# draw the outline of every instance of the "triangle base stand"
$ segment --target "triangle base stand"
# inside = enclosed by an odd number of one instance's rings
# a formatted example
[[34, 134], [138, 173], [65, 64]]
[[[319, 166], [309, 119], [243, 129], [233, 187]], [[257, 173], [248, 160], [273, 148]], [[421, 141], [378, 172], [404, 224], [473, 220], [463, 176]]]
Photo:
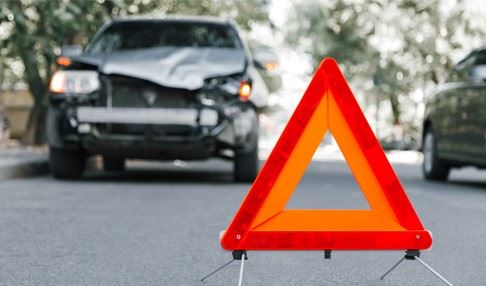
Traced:
[[[448, 286], [454, 286], [454, 285], [437, 272], [437, 271], [420, 258], [420, 250], [407, 250], [405, 255], [384, 274], [380, 278], [380, 280], [383, 280], [405, 260], [413, 260], [417, 261], [425, 267], [438, 278]], [[231, 260], [205, 276], [199, 280], [202, 282], [213, 275], [222, 270], [237, 260], [241, 260], [238, 283], [238, 286], [242, 286], [245, 260], [248, 260], [247, 252], [244, 250], [237, 250], [232, 252], [232, 260]], [[324, 259], [331, 259], [331, 250], [324, 250]]]
[[245, 260], [248, 260], [247, 252], [244, 250], [236, 250], [232, 252], [232, 260], [231, 260], [224, 264], [205, 276], [201, 279], [199, 280], [202, 282], [213, 275], [222, 270], [237, 260], [241, 260], [240, 269], [238, 282], [238, 286], [242, 286], [243, 280], [244, 266]]
[[441, 275], [434, 269], [424, 261], [420, 258], [420, 251], [416, 250], [407, 250], [405, 255], [383, 275], [379, 279], [384, 280], [387, 275], [388, 275], [405, 260], [413, 260], [417, 261], [425, 267], [438, 278], [447, 285], [449, 286], [453, 286], [453, 284], [446, 279]]

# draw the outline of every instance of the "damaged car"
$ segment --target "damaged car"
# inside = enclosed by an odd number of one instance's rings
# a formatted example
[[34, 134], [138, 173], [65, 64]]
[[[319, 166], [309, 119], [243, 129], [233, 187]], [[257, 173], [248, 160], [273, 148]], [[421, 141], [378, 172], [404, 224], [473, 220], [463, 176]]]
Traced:
[[88, 156], [102, 155], [104, 169], [108, 171], [124, 170], [126, 159], [169, 160], [204, 160], [215, 157], [233, 160], [233, 174], [236, 181], [251, 182], [258, 174], [258, 111], [266, 106], [268, 99], [268, 89], [255, 67], [257, 63], [253, 60], [236, 27], [230, 22], [213, 18], [191, 17], [166, 18], [134, 18], [116, 19], [104, 25], [84, 50], [77, 46], [64, 47], [57, 61], [58, 68], [51, 79], [47, 128], [50, 151], [50, 165], [53, 176], [57, 178], [76, 178], [82, 176]]

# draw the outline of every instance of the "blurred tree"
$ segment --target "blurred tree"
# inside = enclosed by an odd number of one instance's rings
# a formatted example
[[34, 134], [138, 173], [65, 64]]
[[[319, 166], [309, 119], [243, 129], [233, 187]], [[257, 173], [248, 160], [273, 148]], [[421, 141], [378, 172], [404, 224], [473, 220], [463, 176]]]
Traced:
[[2, 65], [5, 69], [4, 75], [10, 75], [10, 82], [20, 79], [26, 83], [34, 98], [34, 106], [30, 115], [26, 132], [23, 139], [24, 143], [38, 144], [45, 142], [45, 125], [47, 101], [47, 85], [53, 71], [56, 52], [61, 46], [71, 44], [85, 44], [101, 26], [105, 22], [114, 17], [136, 14], [145, 14], [160, 15], [173, 13], [199, 15], [214, 15], [232, 18], [244, 28], [249, 29], [254, 22], [264, 22], [268, 20], [267, 4], [265, 0], [229, 0], [225, 1], [211, 0], [169, 0], [165, 1], [151, 0], [99, 0], [95, 1], [75, 0], [8, 0], [0, 2], [0, 50]]
[[309, 53], [317, 64], [323, 57], [323, 55], [332, 55], [337, 61], [345, 63], [347, 65], [357, 66], [363, 63], [363, 59], [374, 53], [368, 43], [368, 38], [373, 31], [373, 25], [364, 23], [368, 20], [360, 5], [349, 5], [346, 0], [328, 1], [296, 1], [294, 5], [294, 12], [290, 17], [287, 28], [287, 41], [292, 45], [304, 52]]
[[[357, 0], [338, 0], [326, 1], [294, 1], [294, 11], [290, 16], [286, 30], [288, 43], [306, 53], [311, 55], [315, 66], [324, 56], [332, 56], [339, 61], [348, 77], [352, 79], [354, 85], [360, 86], [360, 90], [370, 91], [379, 77], [379, 90], [390, 103], [393, 116], [391, 123], [403, 123], [404, 111], [402, 107], [414, 91], [428, 91], [430, 87], [442, 80], [453, 65], [453, 52], [459, 50], [466, 52], [471, 48], [471, 43], [477, 43], [486, 33], [486, 25], [474, 25], [477, 16], [467, 12], [463, 0], [454, 1], [382, 0], [365, 1]], [[417, 116], [411, 115], [406, 120], [416, 120]]]
[[248, 30], [252, 27], [252, 24], [262, 22], [269, 22], [268, 11], [268, 5], [267, 0], [181, 0], [166, 0], [160, 3], [160, 9], [163, 14], [175, 14], [182, 13], [188, 15], [202, 15], [217, 16], [232, 19], [242, 28]]

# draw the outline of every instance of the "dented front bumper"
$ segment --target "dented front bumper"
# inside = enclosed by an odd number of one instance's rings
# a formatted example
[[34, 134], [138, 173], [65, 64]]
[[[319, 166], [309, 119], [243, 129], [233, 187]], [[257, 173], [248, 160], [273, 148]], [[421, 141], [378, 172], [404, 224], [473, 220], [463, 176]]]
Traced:
[[49, 113], [48, 126], [49, 142], [51, 146], [68, 147], [79, 149], [95, 154], [116, 154], [122, 152], [126, 158], [165, 159], [204, 159], [221, 154], [226, 150], [241, 150], [254, 145], [257, 136], [258, 126], [257, 114], [252, 107], [244, 103], [214, 107], [186, 108], [122, 108], [87, 106], [79, 106], [64, 104], [55, 108], [51, 106]]

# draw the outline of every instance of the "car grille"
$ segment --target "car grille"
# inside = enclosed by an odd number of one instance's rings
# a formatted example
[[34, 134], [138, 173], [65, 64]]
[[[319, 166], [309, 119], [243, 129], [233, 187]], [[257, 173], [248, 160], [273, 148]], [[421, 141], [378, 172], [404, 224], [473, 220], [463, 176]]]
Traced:
[[[195, 96], [195, 92], [187, 90], [163, 87], [144, 80], [121, 76], [108, 76], [103, 78], [103, 93], [101, 106], [120, 108], [195, 108], [196, 104]], [[154, 126], [135, 124], [98, 124], [99, 129], [103, 133], [126, 135], [144, 135], [151, 134], [151, 136], [189, 136], [194, 128], [190, 126]]]
[[146, 108], [154, 107], [155, 108], [187, 108], [194, 107], [195, 103], [195, 95], [193, 91], [164, 87], [142, 80], [119, 76], [112, 76], [108, 78], [108, 85], [106, 95], [106, 102], [107, 106], [115, 107]]

